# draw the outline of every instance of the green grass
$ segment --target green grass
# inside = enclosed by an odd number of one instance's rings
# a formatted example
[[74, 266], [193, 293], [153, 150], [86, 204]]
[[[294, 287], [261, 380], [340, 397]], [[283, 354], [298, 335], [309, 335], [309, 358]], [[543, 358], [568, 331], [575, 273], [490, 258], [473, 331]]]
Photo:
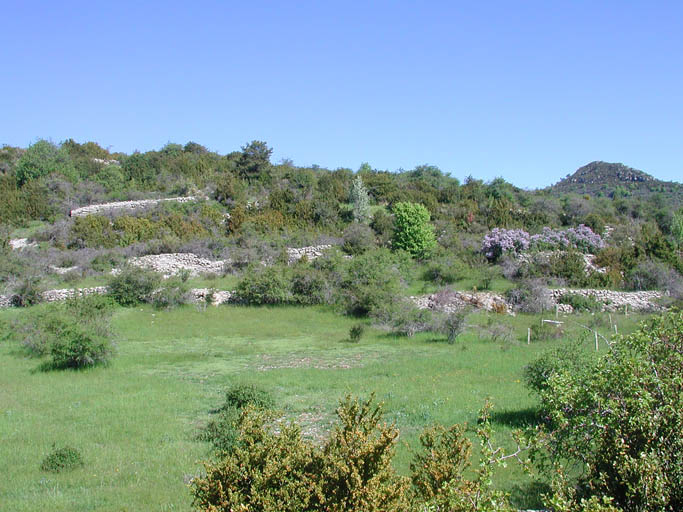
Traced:
[[[171, 311], [157, 311], [149, 307], [116, 310], [114, 318], [118, 353], [110, 366], [83, 371], [39, 372], [39, 360], [27, 357], [16, 344], [0, 340], [0, 472], [0, 504], [3, 511], [158, 510], [188, 510], [191, 499], [185, 482], [202, 470], [197, 462], [210, 456], [208, 445], [195, 439], [200, 428], [210, 418], [210, 410], [222, 403], [224, 389], [235, 382], [253, 382], [271, 391], [286, 416], [302, 423], [306, 435], [318, 439], [330, 426], [338, 399], [346, 393], [366, 396], [372, 391], [385, 403], [387, 420], [396, 422], [402, 433], [395, 462], [398, 470], [406, 473], [419, 430], [431, 423], [476, 422], [477, 413], [488, 396], [496, 403], [495, 426], [498, 441], [508, 445], [511, 428], [525, 421], [537, 403], [522, 384], [522, 367], [548, 348], [563, 341], [526, 343], [526, 328], [540, 320], [538, 316], [504, 317], [477, 312], [468, 318], [469, 329], [452, 346], [430, 333], [402, 339], [370, 328], [358, 344], [347, 342], [349, 328], [359, 320], [341, 316], [326, 308], [273, 307], [255, 308], [229, 306], [201, 309], [189, 306]], [[69, 473], [55, 475], [40, 471], [40, 463], [54, 446], [70, 445], [81, 451], [86, 465]], [[522, 504], [535, 505], [529, 479], [513, 465], [496, 476], [495, 485], [522, 496]], [[508, 340], [490, 341], [490, 327], [502, 322], [510, 327]], [[622, 333], [632, 329], [639, 316], [612, 315]], [[606, 335], [610, 324], [600, 316], [571, 317], [582, 324], [597, 323]], [[24, 312], [17, 310], [0, 312], [0, 321], [8, 321]], [[567, 324], [567, 338], [575, 338], [585, 329]], [[586, 339], [585, 350], [592, 350], [593, 339]]]

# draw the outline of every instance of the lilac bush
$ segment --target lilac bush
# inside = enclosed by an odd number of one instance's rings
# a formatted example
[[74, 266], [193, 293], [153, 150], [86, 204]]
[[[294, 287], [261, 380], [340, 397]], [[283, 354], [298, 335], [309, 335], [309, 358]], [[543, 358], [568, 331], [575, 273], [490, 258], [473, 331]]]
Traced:
[[519, 253], [529, 250], [548, 250], [552, 251], [557, 250], [576, 249], [582, 252], [594, 253], [605, 246], [604, 242], [600, 236], [592, 231], [589, 227], [582, 224], [575, 228], [571, 228], [564, 230], [556, 230], [545, 226], [540, 234], [531, 235], [522, 229], [507, 230], [509, 229], [494, 228], [482, 241], [481, 250], [489, 260], [496, 260], [506, 253]]

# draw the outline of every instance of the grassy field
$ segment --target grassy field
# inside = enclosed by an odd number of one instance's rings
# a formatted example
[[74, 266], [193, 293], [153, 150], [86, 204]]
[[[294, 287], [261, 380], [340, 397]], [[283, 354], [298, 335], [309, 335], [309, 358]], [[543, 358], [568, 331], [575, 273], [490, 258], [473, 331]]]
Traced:
[[[453, 346], [429, 333], [402, 339], [371, 328], [357, 345], [346, 341], [350, 327], [359, 321], [320, 307], [253, 308], [232, 306], [201, 309], [189, 306], [171, 311], [158, 311], [148, 307], [117, 310], [114, 317], [118, 353], [110, 366], [83, 371], [39, 372], [39, 360], [27, 357], [19, 345], [0, 340], [0, 509], [4, 511], [188, 510], [191, 502], [186, 482], [202, 469], [197, 462], [210, 456], [209, 445], [197, 440], [197, 434], [210, 417], [210, 411], [222, 402], [223, 391], [236, 382], [254, 382], [271, 391], [284, 414], [302, 425], [306, 436], [319, 440], [330, 426], [338, 399], [347, 392], [364, 396], [374, 391], [385, 404], [387, 420], [396, 422], [402, 433], [395, 466], [406, 473], [417, 434], [429, 423], [474, 422], [487, 396], [495, 402], [494, 424], [499, 442], [506, 443], [512, 428], [528, 421], [536, 404], [522, 383], [522, 368], [547, 348], [579, 337], [584, 328], [568, 323], [564, 339], [526, 344], [527, 327], [540, 321], [538, 316], [505, 317], [480, 313], [468, 317], [469, 328]], [[70, 473], [56, 475], [40, 471], [40, 463], [54, 445], [72, 444], [83, 452], [86, 465]], [[534, 486], [517, 467], [511, 466], [496, 476], [496, 485], [512, 492], [520, 505], [534, 506]], [[572, 322], [595, 325], [607, 336], [610, 326], [605, 316], [572, 316]], [[628, 332], [642, 316], [613, 316], [621, 332]], [[506, 339], [490, 340], [499, 324], [510, 326]], [[22, 310], [0, 311], [0, 321], [9, 321]], [[593, 338], [584, 340], [583, 350], [593, 350]]]

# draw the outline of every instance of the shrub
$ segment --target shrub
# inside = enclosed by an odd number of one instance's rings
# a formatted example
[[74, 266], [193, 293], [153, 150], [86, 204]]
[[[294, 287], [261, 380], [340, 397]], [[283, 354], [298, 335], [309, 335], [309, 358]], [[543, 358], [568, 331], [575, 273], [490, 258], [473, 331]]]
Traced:
[[457, 338], [464, 330], [466, 326], [465, 323], [468, 311], [464, 310], [447, 313], [443, 315], [438, 325], [438, 331], [445, 335], [449, 344], [454, 344]]
[[603, 310], [603, 304], [599, 301], [592, 297], [578, 294], [566, 293], [559, 297], [557, 301], [558, 303], [572, 306], [574, 311], [582, 311], [595, 312]]
[[357, 324], [352, 326], [349, 332], [349, 341], [356, 343], [359, 342], [363, 335], [366, 327], [362, 324]]
[[393, 237], [394, 231], [394, 224], [392, 216], [382, 209], [379, 209], [373, 215], [370, 225], [377, 236], [379, 243], [383, 246], [387, 246]]
[[448, 253], [444, 253], [429, 261], [427, 268], [424, 274], [424, 278], [437, 284], [441, 285], [452, 284], [466, 278], [469, 274], [471, 270], [467, 264], [457, 257]]
[[435, 330], [434, 320], [432, 311], [428, 309], [422, 309], [407, 300], [399, 300], [378, 307], [372, 311], [371, 315], [376, 325], [381, 328], [387, 329], [397, 334], [410, 337], [420, 332]]
[[29, 277], [21, 281], [11, 298], [12, 305], [16, 307], [28, 307], [40, 303], [42, 300], [42, 290], [39, 279], [35, 277]]
[[70, 446], [64, 446], [64, 447], [53, 450], [48, 456], [44, 458], [41, 464], [41, 470], [48, 472], [57, 473], [65, 471], [70, 471], [83, 466], [84, 462], [80, 451]]
[[550, 379], [565, 372], [571, 375], [581, 372], [590, 367], [594, 362], [592, 357], [581, 347], [579, 343], [570, 343], [570, 344], [548, 351], [543, 354], [524, 368], [524, 380], [528, 388], [538, 393], [545, 391], [549, 386]]
[[121, 254], [114, 252], [104, 252], [106, 253], [99, 254], [93, 258], [90, 264], [92, 269], [98, 272], [107, 272], [117, 267], [122, 266], [125, 262], [125, 257]]
[[352, 206], [352, 210], [353, 218], [355, 223], [368, 223], [370, 219], [370, 213], [369, 196], [367, 190], [364, 185], [361, 176], [357, 175], [352, 184], [349, 200]]
[[303, 264], [294, 266], [291, 277], [291, 285], [294, 301], [300, 304], [318, 304], [331, 302], [333, 293], [330, 285], [324, 272], [312, 266]]
[[52, 358], [52, 366], [57, 369], [90, 367], [108, 362], [112, 352], [112, 346], [110, 340], [105, 336], [86, 325], [82, 325], [71, 321], [63, 321], [50, 347], [50, 354]]
[[647, 260], [638, 264], [627, 274], [626, 283], [629, 288], [636, 290], [667, 290], [674, 298], [679, 298], [683, 297], [683, 277], [666, 263], [657, 261]]
[[396, 302], [401, 294], [402, 289], [400, 263], [397, 258], [385, 249], [378, 249], [356, 257], [347, 265], [339, 289], [339, 300], [349, 314], [366, 315], [372, 311]]
[[370, 227], [365, 224], [354, 222], [345, 228], [343, 235], [343, 248], [345, 252], [351, 255], [357, 255], [362, 254], [375, 247], [375, 240], [374, 233]]
[[432, 251], [436, 244], [433, 226], [430, 223], [430, 215], [428, 210], [421, 204], [405, 202], [400, 202], [393, 205], [392, 210], [394, 217], [395, 232], [393, 238], [393, 248], [407, 251], [412, 255], [418, 257], [425, 257]]
[[540, 280], [525, 280], [516, 287], [511, 289], [506, 292], [506, 296], [509, 303], [513, 306], [515, 310], [526, 313], [540, 313], [551, 309], [553, 305], [552, 297], [548, 290]]
[[135, 267], [127, 267], [111, 278], [108, 284], [109, 289], [108, 294], [118, 303], [123, 306], [133, 306], [150, 299], [153, 293], [157, 288], [161, 281], [161, 277], [158, 273], [148, 270]]
[[248, 384], [240, 384], [232, 386], [226, 393], [224, 405], [222, 407], [223, 410], [234, 408], [240, 409], [251, 406], [261, 409], [269, 409], [274, 407], [275, 403], [271, 394], [267, 391], [254, 385]]
[[187, 303], [189, 299], [188, 294], [189, 289], [186, 283], [187, 279], [183, 280], [183, 275], [178, 276], [164, 281], [159, 289], [152, 292], [149, 299], [154, 306], [159, 309], [168, 309], [182, 305]]
[[541, 395], [541, 403], [550, 420], [550, 428], [546, 428], [547, 446], [552, 461], [568, 460], [578, 465], [574, 474], [579, 476], [567, 485], [578, 490], [577, 497], [611, 497], [616, 506], [625, 510], [671, 511], [683, 509], [683, 425], [683, 395], [681, 381], [683, 370], [683, 312], [673, 311], [653, 318], [641, 324], [638, 330], [627, 336], [618, 337], [611, 345], [611, 349], [592, 366], [571, 372], [564, 371], [551, 377]]
[[292, 301], [291, 285], [289, 278], [287, 268], [276, 266], [265, 268], [258, 266], [250, 266], [245, 275], [238, 284], [236, 291], [236, 300], [252, 305], [277, 304], [283, 304]]
[[531, 338], [536, 341], [546, 341], [552, 339], [556, 339], [562, 337], [564, 334], [564, 330], [561, 325], [557, 324], [552, 324], [545, 322], [539, 324], [535, 324], [531, 326]]

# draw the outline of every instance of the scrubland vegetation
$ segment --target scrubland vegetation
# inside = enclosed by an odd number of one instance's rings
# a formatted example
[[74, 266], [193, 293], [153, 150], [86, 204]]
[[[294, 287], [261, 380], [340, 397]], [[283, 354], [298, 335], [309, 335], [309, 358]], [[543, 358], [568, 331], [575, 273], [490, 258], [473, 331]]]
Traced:
[[[683, 295], [683, 214], [680, 187], [650, 179], [625, 183], [612, 180], [576, 195], [568, 185], [526, 192], [498, 178], [487, 184], [468, 176], [463, 182], [430, 165], [392, 174], [363, 164], [356, 172], [270, 163], [271, 149], [257, 140], [223, 156], [192, 142], [145, 153], [112, 154], [93, 142], [56, 144], [40, 140], [28, 148], [3, 147], [0, 151], [0, 293], [11, 307], [0, 310], [0, 467], [0, 500], [3, 510], [377, 510], [461, 511], [548, 508], [558, 511], [681, 510], [682, 317], [679, 309]], [[184, 269], [169, 277], [132, 265], [134, 256], [186, 253], [224, 262], [221, 273], [198, 275]], [[70, 210], [87, 204], [192, 195], [197, 200], [71, 217]], [[617, 307], [579, 289], [662, 292], [647, 311]], [[42, 305], [45, 289], [106, 286], [106, 292]], [[329, 246], [314, 257], [291, 258], [288, 247]], [[215, 293], [231, 291], [228, 305], [211, 306]], [[589, 169], [608, 172], [612, 167], [594, 162]], [[204, 288], [199, 302], [192, 289]]]

